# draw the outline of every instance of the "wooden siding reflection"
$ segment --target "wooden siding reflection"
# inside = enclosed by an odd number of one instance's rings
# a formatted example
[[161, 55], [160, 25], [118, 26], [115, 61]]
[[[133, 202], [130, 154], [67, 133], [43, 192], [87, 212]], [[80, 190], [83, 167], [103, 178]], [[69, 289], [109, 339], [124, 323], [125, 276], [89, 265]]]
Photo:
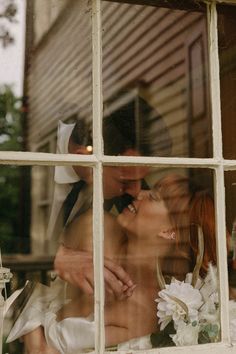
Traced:
[[[192, 36], [196, 31], [204, 37], [203, 48], [205, 54], [203, 60], [199, 65], [204, 66], [205, 79], [201, 82], [207, 86], [207, 70], [206, 15], [202, 12], [193, 12], [142, 5], [104, 1], [102, 5], [103, 47], [103, 97], [105, 103], [119, 96], [121, 91], [139, 87], [141, 95], [161, 114], [171, 134], [174, 156], [191, 156], [190, 147], [196, 145], [189, 142], [190, 137], [194, 140], [194, 134], [189, 133], [189, 126], [191, 97], [196, 97], [189, 92], [189, 80], [191, 76], [187, 58]], [[29, 80], [29, 141], [31, 149], [36, 149], [40, 140], [56, 128], [58, 119], [65, 120], [76, 113], [90, 120], [92, 115], [92, 56], [91, 27], [91, 9], [87, 2], [73, 0], [35, 49], [30, 68]], [[209, 142], [210, 122], [208, 105], [200, 118], [200, 122], [207, 122], [198, 128], [197, 136], [202, 138], [204, 148], [194, 151], [197, 157], [209, 157], [211, 146]], [[204, 91], [208, 102], [208, 92], [206, 87]]]

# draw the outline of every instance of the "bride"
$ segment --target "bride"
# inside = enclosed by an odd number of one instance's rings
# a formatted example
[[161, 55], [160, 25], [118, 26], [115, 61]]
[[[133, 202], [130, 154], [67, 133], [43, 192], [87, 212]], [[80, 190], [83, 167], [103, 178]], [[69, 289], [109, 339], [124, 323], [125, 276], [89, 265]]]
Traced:
[[[179, 279], [184, 279], [187, 272], [191, 271], [195, 263], [198, 247], [196, 225], [201, 226], [204, 237], [205, 250], [200, 274], [205, 275], [209, 261], [216, 264], [216, 252], [214, 210], [213, 201], [205, 191], [198, 191], [192, 188], [188, 178], [177, 175], [168, 175], [155, 184], [153, 190], [142, 192], [117, 218], [108, 213], [104, 214], [104, 254], [122, 265], [135, 282], [135, 289], [132, 295], [119, 301], [107, 292], [104, 309], [106, 346], [111, 346], [147, 335], [157, 330], [156, 304], [155, 300], [160, 289], [157, 279], [157, 262], [165, 278], [173, 276]], [[85, 295], [78, 289], [68, 284], [66, 297], [70, 300], [55, 313], [50, 311], [45, 314], [40, 327], [27, 336], [25, 341], [30, 353], [34, 353], [39, 348], [44, 348], [40, 353], [57, 353], [70, 354], [94, 347], [94, 331], [93, 308], [94, 300], [92, 296]], [[69, 225], [64, 234], [64, 242], [66, 246], [76, 250], [92, 252], [92, 213], [90, 209]], [[37, 334], [38, 343], [33, 339]], [[44, 335], [46, 339], [47, 345], [45, 344]]]

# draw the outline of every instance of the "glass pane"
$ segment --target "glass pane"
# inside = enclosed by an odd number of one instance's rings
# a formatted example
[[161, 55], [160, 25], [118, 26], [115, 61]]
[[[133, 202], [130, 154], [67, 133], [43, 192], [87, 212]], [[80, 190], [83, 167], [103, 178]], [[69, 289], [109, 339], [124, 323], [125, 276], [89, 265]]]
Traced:
[[[229, 171], [225, 173], [225, 182], [226, 212], [226, 218], [228, 234], [229, 259], [229, 279], [230, 299], [236, 299], [236, 252], [236, 217], [235, 213], [236, 197], [236, 171]], [[231, 328], [230, 326], [232, 340], [236, 340], [233, 329], [233, 322], [230, 322]], [[231, 321], [234, 319], [233, 316], [235, 317], [235, 313], [232, 313]]]
[[102, 6], [103, 48], [103, 86], [104, 108], [104, 144], [105, 154], [110, 155], [122, 154], [127, 148], [131, 149], [129, 155], [161, 156], [208, 157], [212, 156], [211, 117], [209, 103], [208, 66], [207, 32], [206, 11], [204, 6], [194, 10], [178, 10], [171, 7], [171, 2], [165, 2], [166, 8], [162, 7], [163, 1], [156, 6], [147, 2], [142, 5], [137, 5], [117, 2], [103, 1]]
[[[4, 87], [0, 88], [0, 118], [1, 122], [0, 137], [0, 150], [17, 150], [38, 151], [53, 138], [56, 132], [59, 120], [66, 122], [72, 122], [79, 120], [88, 123], [91, 131], [92, 109], [92, 49], [91, 36], [92, 32], [91, 21], [91, 4], [84, 0], [79, 1], [55, 0], [36, 0], [27, 4], [26, 28], [26, 47], [24, 89], [22, 94]], [[55, 144], [51, 144], [48, 152], [56, 153]], [[16, 45], [12, 44], [12, 51]], [[5, 51], [10, 50], [6, 47]], [[18, 38], [16, 34], [16, 43]], [[15, 54], [16, 58], [19, 52]]]
[[236, 74], [236, 69], [235, 65], [236, 61], [236, 6], [222, 5], [217, 7], [218, 11], [218, 25], [219, 47], [220, 73], [221, 104], [222, 125], [223, 143], [223, 154], [226, 159], [236, 159], [236, 154], [234, 146], [235, 142], [235, 117], [236, 105], [235, 98], [236, 82], [235, 78]]
[[235, 323], [236, 313], [235, 311], [236, 307], [235, 303], [236, 295], [236, 215], [235, 211], [236, 201], [236, 171], [226, 171], [225, 174], [225, 185], [226, 207], [226, 223], [227, 229], [228, 255], [228, 265], [229, 287], [229, 296], [230, 300], [229, 304], [230, 335], [232, 343], [236, 341], [235, 328]]
[[104, 246], [105, 264], [105, 324], [106, 344], [107, 348], [114, 347], [119, 350], [146, 349], [156, 347], [188, 345], [215, 342], [220, 341], [220, 326], [216, 261], [215, 218], [213, 192], [213, 172], [205, 169], [163, 169], [153, 168], [148, 171], [144, 166], [126, 167], [104, 166], [104, 198], [110, 199], [111, 195], [116, 196], [113, 200], [105, 200], [104, 209], [104, 222], [105, 242]]
[[[54, 175], [53, 167], [43, 166], [22, 167], [10, 166], [1, 166], [0, 181], [0, 196], [2, 208], [0, 214], [0, 247], [3, 255], [2, 260], [3, 267], [9, 268], [13, 276], [7, 284], [7, 293], [9, 306], [11, 299], [8, 295], [12, 294], [16, 299], [11, 305], [6, 315], [4, 323], [4, 342], [8, 336], [8, 343], [3, 344], [6, 351], [15, 354], [23, 353], [23, 344], [28, 352], [37, 352], [41, 346], [52, 347], [58, 351], [71, 353], [82, 348], [88, 350], [94, 348], [94, 301], [93, 290], [94, 286], [93, 269], [92, 202], [93, 195], [92, 186], [93, 178], [91, 167], [75, 166], [56, 166]], [[20, 343], [18, 339], [24, 335], [24, 343]], [[18, 296], [15, 291], [24, 288]]]

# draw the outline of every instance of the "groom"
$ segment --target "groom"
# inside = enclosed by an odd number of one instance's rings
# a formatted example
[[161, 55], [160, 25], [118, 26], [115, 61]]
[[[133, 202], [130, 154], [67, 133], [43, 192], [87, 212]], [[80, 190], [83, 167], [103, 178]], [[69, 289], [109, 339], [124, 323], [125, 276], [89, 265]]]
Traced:
[[[74, 218], [76, 214], [83, 212], [91, 206], [92, 198], [91, 188], [92, 182], [92, 169], [88, 167], [74, 166], [57, 166], [55, 170], [55, 188], [53, 205], [49, 225], [49, 241], [54, 248], [58, 241], [60, 230], [58, 229], [56, 220], [59, 216], [62, 205], [72, 189], [71, 185], [79, 181], [83, 182], [74, 205], [69, 208], [67, 224]], [[141, 188], [141, 182], [148, 172], [148, 167], [121, 166], [123, 167], [105, 166], [103, 172], [103, 190], [106, 210], [111, 208], [114, 202], [118, 203], [117, 207], [121, 212], [123, 199], [128, 203], [133, 198], [137, 196]], [[93, 270], [93, 259], [92, 254], [72, 250], [67, 248], [61, 243], [57, 251], [54, 264], [56, 273], [67, 282], [79, 288], [84, 292], [88, 294], [93, 294], [94, 279]], [[84, 122], [80, 121], [76, 124], [72, 125], [66, 125], [59, 122], [58, 139], [58, 153], [87, 154], [91, 153], [92, 144], [90, 136], [89, 128]], [[105, 286], [111, 290], [117, 299], [132, 295], [133, 283], [130, 277], [125, 270], [110, 259], [104, 259], [104, 272]], [[110, 119], [103, 126], [105, 146], [105, 153], [110, 155], [114, 154], [126, 156], [139, 156], [140, 154], [132, 142], [118, 130]]]
[[[84, 209], [91, 205], [91, 193], [92, 175], [90, 167], [72, 166], [57, 166], [55, 170], [55, 189], [53, 205], [49, 225], [51, 240], [58, 241], [59, 237], [59, 229], [56, 221], [56, 216], [60, 217], [60, 210], [67, 196], [73, 188], [71, 185], [80, 181], [84, 182], [78, 194], [75, 207], [71, 204], [71, 212], [66, 223], [72, 221], [79, 209]], [[86, 294], [93, 294], [94, 290], [93, 258], [92, 254], [87, 252], [75, 251], [66, 247], [62, 242], [57, 250], [54, 263], [55, 269], [58, 275], [67, 282], [79, 288]], [[118, 209], [122, 208], [121, 198], [129, 199], [137, 196], [141, 188], [141, 181], [146, 175], [148, 171], [147, 167], [120, 166], [122, 167], [106, 166], [103, 170], [103, 190], [104, 194], [105, 204], [109, 204], [108, 208], [112, 206], [114, 200], [119, 202]], [[59, 123], [58, 140], [58, 153], [68, 153], [89, 154], [91, 149], [91, 143], [90, 134], [88, 134], [89, 128], [85, 123], [80, 122], [72, 126]], [[104, 259], [104, 270], [105, 286], [114, 294], [117, 299], [122, 299], [126, 297], [131, 296], [134, 289], [134, 285], [130, 277], [125, 270], [110, 259]], [[140, 155], [137, 149], [115, 128], [113, 124], [107, 123], [104, 127], [105, 154], [110, 154], [114, 151], [109, 142], [112, 138], [112, 143], [119, 149], [114, 153], [126, 156], [135, 156]], [[42, 327], [38, 327], [24, 336], [24, 343], [30, 354], [36, 348], [40, 354], [60, 354], [55, 350], [47, 345]]]

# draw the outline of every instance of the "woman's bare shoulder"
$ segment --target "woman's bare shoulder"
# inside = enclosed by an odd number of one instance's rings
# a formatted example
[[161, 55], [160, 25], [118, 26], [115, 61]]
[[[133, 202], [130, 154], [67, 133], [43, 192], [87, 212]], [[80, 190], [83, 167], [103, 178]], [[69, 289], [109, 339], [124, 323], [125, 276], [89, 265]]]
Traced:
[[[93, 211], [94, 210], [90, 209], [73, 220], [66, 228], [63, 235], [63, 241], [67, 247], [85, 249], [90, 248], [92, 249], [93, 220]], [[109, 243], [110, 238], [113, 244], [113, 248], [115, 248], [117, 243], [120, 244], [121, 240], [123, 240], [124, 236], [123, 232], [122, 232], [121, 228], [117, 222], [117, 218], [108, 212], [104, 212], [104, 224], [105, 244]]]
[[64, 231], [63, 235], [63, 239], [66, 246], [69, 247], [76, 249], [79, 247], [81, 249], [86, 248], [87, 250], [87, 247], [92, 249], [91, 243], [92, 239], [92, 211], [90, 208], [89, 210], [77, 217], [68, 225]]

